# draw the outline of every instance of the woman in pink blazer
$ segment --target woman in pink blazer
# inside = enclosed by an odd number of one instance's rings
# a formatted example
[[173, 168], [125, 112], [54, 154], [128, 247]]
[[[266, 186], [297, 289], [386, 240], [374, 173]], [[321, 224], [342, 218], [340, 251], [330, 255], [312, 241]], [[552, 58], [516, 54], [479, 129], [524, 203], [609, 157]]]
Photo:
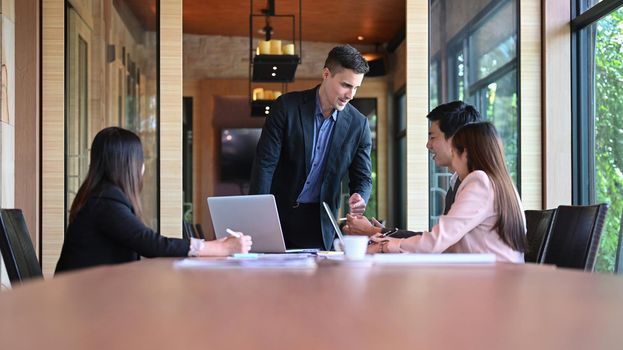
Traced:
[[525, 239], [525, 218], [522, 206], [505, 164], [502, 145], [495, 128], [490, 122], [466, 124], [452, 138], [452, 167], [462, 181], [458, 189], [454, 203], [447, 215], [440, 216], [439, 223], [430, 230], [408, 238], [400, 239], [386, 237], [381, 234], [381, 228], [371, 225], [364, 216], [348, 216], [347, 232], [369, 234], [374, 244], [370, 245], [369, 252], [398, 253], [404, 252], [423, 253], [440, 253], [444, 252], [463, 253], [494, 253], [498, 261], [524, 263]]

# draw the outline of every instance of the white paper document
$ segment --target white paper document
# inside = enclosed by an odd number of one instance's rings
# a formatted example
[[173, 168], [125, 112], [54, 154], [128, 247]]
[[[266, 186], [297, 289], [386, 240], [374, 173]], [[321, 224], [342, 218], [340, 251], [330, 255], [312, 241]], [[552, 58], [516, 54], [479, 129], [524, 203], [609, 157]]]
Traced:
[[375, 254], [373, 258], [375, 264], [491, 264], [495, 263], [496, 259], [494, 254], [463, 254], [455, 253], [433, 254], [425, 254], [410, 253], [406, 254]]
[[225, 259], [211, 259], [189, 258], [174, 262], [174, 267], [179, 268], [204, 268], [208, 269], [213, 268], [250, 268], [307, 269], [312, 269], [317, 267], [315, 258], [306, 254], [304, 256], [300, 256], [289, 254], [256, 254], [255, 256], [237, 257], [232, 257]]

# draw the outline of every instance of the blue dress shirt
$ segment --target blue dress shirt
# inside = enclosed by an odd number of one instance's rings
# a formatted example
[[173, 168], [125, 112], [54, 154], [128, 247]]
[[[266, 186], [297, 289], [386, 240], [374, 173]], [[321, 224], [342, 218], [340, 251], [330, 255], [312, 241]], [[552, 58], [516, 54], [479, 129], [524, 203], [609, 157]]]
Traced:
[[316, 94], [316, 105], [314, 117], [314, 122], [315, 126], [314, 131], [313, 144], [311, 160], [311, 167], [303, 188], [297, 199], [298, 203], [318, 203], [319, 201], [322, 182], [321, 176], [325, 165], [329, 141], [331, 137], [332, 131], [338, 116], [338, 111], [334, 109], [330, 117], [326, 119], [323, 115], [318, 92]]

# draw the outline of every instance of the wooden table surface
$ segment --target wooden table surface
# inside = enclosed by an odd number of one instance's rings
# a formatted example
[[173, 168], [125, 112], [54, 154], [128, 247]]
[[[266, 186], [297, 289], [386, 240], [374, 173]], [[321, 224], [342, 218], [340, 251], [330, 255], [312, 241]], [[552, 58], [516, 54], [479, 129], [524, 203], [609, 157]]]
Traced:
[[311, 270], [231, 269], [175, 269], [172, 259], [152, 259], [130, 264], [86, 270], [43, 281], [32, 282], [0, 294], [0, 349], [316, 349], [320, 348], [365, 349], [421, 348], [432, 349], [623, 349], [623, 278], [533, 265], [429, 266], [380, 266], [364, 267], [326, 262]]

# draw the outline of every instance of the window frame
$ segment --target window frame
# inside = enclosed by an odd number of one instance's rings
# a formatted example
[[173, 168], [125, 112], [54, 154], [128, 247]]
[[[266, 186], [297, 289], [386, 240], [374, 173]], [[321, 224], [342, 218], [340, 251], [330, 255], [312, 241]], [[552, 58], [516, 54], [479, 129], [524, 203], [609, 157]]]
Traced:
[[571, 0], [572, 13], [571, 28], [571, 59], [572, 133], [572, 201], [573, 205], [587, 205], [595, 202], [595, 166], [594, 162], [595, 134], [595, 127], [588, 101], [592, 92], [589, 84], [581, 84], [581, 82], [588, 82], [589, 74], [589, 33], [584, 30], [623, 5], [623, 0], [603, 0], [588, 9], [584, 9], [582, 0]]
[[[482, 110], [481, 106], [482, 92], [488, 85], [502, 78], [514, 70], [516, 74], [516, 88], [517, 100], [521, 101], [520, 62], [519, 58], [521, 53], [519, 24], [520, 12], [520, 0], [505, 0], [498, 2], [491, 2], [486, 6], [456, 34], [446, 44], [447, 56], [445, 62], [447, 74], [446, 78], [449, 101], [459, 99], [458, 84], [454, 84], [457, 79], [455, 65], [459, 52], [463, 53], [464, 74], [463, 79], [463, 101], [473, 98], [475, 108]], [[474, 59], [470, 47], [470, 40], [473, 35], [511, 1], [515, 1], [515, 11], [517, 18], [517, 47], [515, 57], [482, 78], [470, 81], [471, 74], [476, 74], [475, 67], [471, 63]], [[521, 171], [522, 134], [521, 129], [521, 105], [517, 104], [517, 138], [516, 185], [517, 191], [521, 195], [522, 186]]]
[[[521, 49], [520, 44], [520, 0], [503, 0], [498, 2], [494, 1], [488, 4], [472, 19], [446, 43], [445, 48], [439, 49], [446, 51], [445, 60], [440, 63], [445, 65], [446, 76], [440, 79], [445, 79], [448, 101], [460, 99], [464, 101], [473, 101], [473, 106], [482, 111], [482, 102], [483, 94], [489, 84], [495, 82], [514, 71], [516, 75], [516, 90], [517, 100], [521, 101], [520, 60]], [[478, 79], [470, 78], [473, 74], [475, 77], [477, 66], [470, 64], [476, 59], [470, 46], [473, 35], [493, 18], [512, 1], [514, 1], [515, 13], [517, 21], [516, 36], [517, 40], [515, 57], [500, 66], [485, 76]], [[517, 119], [516, 124], [517, 136], [516, 177], [516, 186], [518, 193], [522, 194], [522, 161], [521, 157], [522, 147], [521, 114], [521, 105], [517, 104]], [[464, 73], [462, 78], [463, 84], [463, 96], [461, 97], [459, 91], [457, 64], [457, 57], [462, 53], [463, 57]], [[433, 215], [429, 213], [429, 225], [434, 224]], [[429, 172], [429, 183], [431, 183], [432, 172]], [[444, 96], [444, 91], [441, 91], [439, 96]], [[431, 62], [437, 56], [430, 58]], [[432, 205], [428, 206], [432, 211]], [[432, 204], [431, 199], [428, 204]]]
[[[393, 173], [394, 184], [393, 192], [395, 195], [393, 200], [394, 206], [392, 221], [395, 226], [406, 228], [407, 220], [406, 203], [407, 205], [406, 194], [406, 189], [402, 185], [402, 178], [407, 176], [406, 161], [406, 153], [401, 154], [400, 149], [400, 140], [406, 140], [407, 132], [407, 125], [401, 125], [400, 118], [402, 117], [402, 107], [400, 103], [401, 99], [406, 99], [406, 86], [403, 86], [394, 93], [394, 121], [391, 134], [392, 135], [394, 168]], [[399, 128], [400, 124], [403, 128]]]

